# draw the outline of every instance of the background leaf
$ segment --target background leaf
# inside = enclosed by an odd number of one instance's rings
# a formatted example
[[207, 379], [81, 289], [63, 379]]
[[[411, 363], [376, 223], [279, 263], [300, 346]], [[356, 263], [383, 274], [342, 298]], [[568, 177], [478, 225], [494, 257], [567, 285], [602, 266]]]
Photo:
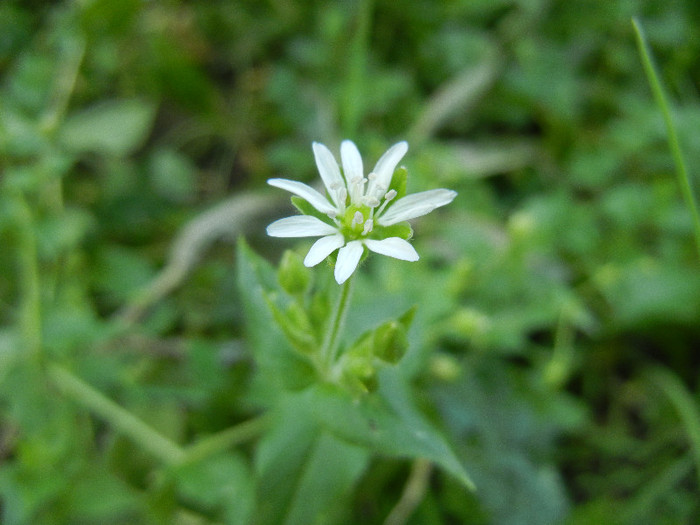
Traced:
[[152, 127], [155, 114], [155, 108], [153, 104], [139, 99], [105, 101], [71, 115], [67, 119], [60, 130], [60, 138], [65, 147], [72, 151], [82, 153], [86, 152], [119, 156], [128, 155], [142, 145]]

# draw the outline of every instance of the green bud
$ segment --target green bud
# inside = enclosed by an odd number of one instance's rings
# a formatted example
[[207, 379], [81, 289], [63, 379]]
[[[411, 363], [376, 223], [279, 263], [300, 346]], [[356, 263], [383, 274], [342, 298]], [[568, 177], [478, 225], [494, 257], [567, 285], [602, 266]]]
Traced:
[[382, 325], [375, 330], [373, 340], [373, 353], [378, 359], [391, 364], [397, 364], [406, 352], [408, 348], [409, 343], [405, 327], [399, 321], [391, 321]]
[[487, 315], [476, 309], [470, 308], [462, 308], [452, 315], [448, 322], [452, 332], [459, 337], [465, 338], [477, 345], [481, 345], [486, 342], [493, 329], [492, 325], [492, 321]]
[[378, 384], [376, 374], [376, 369], [372, 363], [372, 358], [368, 355], [364, 355], [360, 348], [356, 348], [353, 352], [344, 356], [342, 364], [342, 383], [352, 392], [357, 395], [363, 395], [375, 390]]
[[291, 250], [288, 250], [283, 253], [278, 272], [278, 280], [283, 289], [291, 295], [297, 295], [303, 293], [308, 288], [311, 277], [311, 273], [309, 269], [304, 266], [302, 258], [295, 252]]
[[431, 358], [429, 368], [433, 376], [444, 381], [449, 382], [455, 381], [460, 375], [462, 371], [462, 368], [458, 360], [454, 357], [448, 354], [442, 353], [438, 353]]

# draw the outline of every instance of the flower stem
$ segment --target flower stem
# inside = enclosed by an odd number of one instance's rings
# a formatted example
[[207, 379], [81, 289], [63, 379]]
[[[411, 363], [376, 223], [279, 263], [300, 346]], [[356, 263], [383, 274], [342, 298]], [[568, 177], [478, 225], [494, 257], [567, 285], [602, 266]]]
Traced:
[[53, 364], [47, 367], [47, 373], [52, 381], [62, 393], [90, 410], [106, 421], [117, 430], [137, 443], [153, 456], [168, 465], [176, 465], [185, 458], [185, 453], [181, 447], [117, 404], [61, 366]]
[[351, 301], [353, 277], [350, 277], [343, 285], [332, 316], [329, 321], [329, 324], [324, 339], [320, 354], [322, 361], [325, 365], [328, 372], [336, 361], [337, 348], [340, 341], [340, 336], [344, 328], [347, 312]]

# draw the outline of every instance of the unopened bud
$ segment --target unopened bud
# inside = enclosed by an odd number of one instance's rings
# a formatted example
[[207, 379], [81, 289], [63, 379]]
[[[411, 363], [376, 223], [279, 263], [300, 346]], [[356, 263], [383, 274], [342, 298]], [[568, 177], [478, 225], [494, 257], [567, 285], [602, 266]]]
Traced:
[[278, 280], [283, 289], [291, 295], [303, 293], [307, 288], [309, 284], [311, 276], [310, 270], [304, 266], [302, 258], [295, 252], [291, 250], [288, 250], [283, 253], [278, 272]]

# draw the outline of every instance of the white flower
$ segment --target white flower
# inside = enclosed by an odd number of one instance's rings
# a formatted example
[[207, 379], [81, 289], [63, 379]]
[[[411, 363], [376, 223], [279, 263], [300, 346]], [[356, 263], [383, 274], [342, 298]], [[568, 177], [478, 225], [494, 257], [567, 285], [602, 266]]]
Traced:
[[366, 248], [373, 252], [408, 261], [417, 261], [419, 256], [408, 240], [412, 233], [410, 227], [401, 223], [426, 214], [437, 208], [450, 203], [457, 195], [453, 190], [436, 189], [396, 198], [401, 187], [391, 187], [396, 167], [407, 151], [409, 146], [405, 141], [397, 143], [384, 153], [368, 176], [364, 176], [362, 159], [356, 146], [350, 139], [341, 143], [342, 172], [335, 158], [327, 147], [319, 143], [312, 143], [315, 161], [327, 193], [327, 197], [306, 184], [293, 180], [274, 178], [267, 181], [270, 185], [290, 192], [306, 201], [312, 208], [302, 211], [309, 214], [288, 217], [275, 221], [267, 227], [267, 234], [274, 237], [321, 237], [312, 246], [303, 262], [307, 267], [314, 266], [339, 249], [334, 275], [339, 284], [345, 282], [355, 270]]

